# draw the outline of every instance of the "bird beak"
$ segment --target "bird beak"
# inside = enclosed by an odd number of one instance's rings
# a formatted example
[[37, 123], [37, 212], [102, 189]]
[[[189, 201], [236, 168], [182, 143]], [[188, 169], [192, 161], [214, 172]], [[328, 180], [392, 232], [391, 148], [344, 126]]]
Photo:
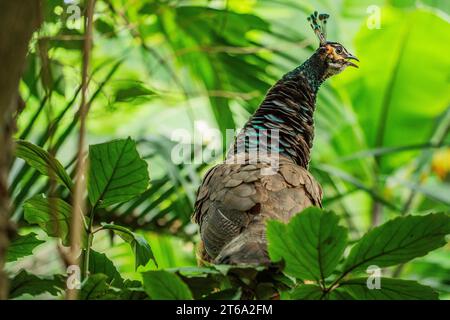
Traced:
[[356, 68], [360, 68], [356, 64], [350, 61], [350, 60], [354, 60], [359, 62], [359, 59], [355, 56], [349, 53], [346, 57], [347, 66], [348, 65]]

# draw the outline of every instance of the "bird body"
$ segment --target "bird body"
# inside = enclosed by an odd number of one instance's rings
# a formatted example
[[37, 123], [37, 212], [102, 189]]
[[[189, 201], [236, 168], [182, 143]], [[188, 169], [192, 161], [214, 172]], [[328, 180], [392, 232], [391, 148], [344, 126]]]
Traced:
[[325, 32], [317, 23], [317, 13], [311, 16], [313, 29], [319, 37], [321, 45], [307, 61], [282, 77], [268, 92], [260, 106], [238, 135], [224, 162], [214, 167], [207, 172], [198, 191], [193, 220], [199, 224], [202, 243], [201, 256], [203, 260], [215, 263], [236, 264], [269, 264], [265, 231], [266, 220], [273, 219], [288, 222], [291, 217], [306, 208], [312, 206], [321, 206], [322, 190], [319, 184], [308, 171], [314, 132], [313, 116], [315, 109], [316, 96], [322, 82], [331, 76], [340, 72], [350, 65], [355, 66], [349, 59], [357, 59], [340, 44], [333, 42], [325, 42]]
[[321, 206], [322, 192], [320, 186], [306, 169], [293, 163], [291, 159], [280, 156], [278, 170], [272, 175], [263, 175], [263, 169], [271, 167], [271, 158], [259, 159], [258, 163], [236, 164], [223, 163], [212, 168], [205, 176], [204, 181], [199, 191], [195, 208], [195, 219], [200, 225], [204, 251], [201, 257], [207, 261], [212, 261], [216, 263], [233, 264], [243, 263], [264, 264], [269, 262], [266, 248], [265, 223], [266, 219], [274, 219], [286, 222], [295, 214], [308, 206]]

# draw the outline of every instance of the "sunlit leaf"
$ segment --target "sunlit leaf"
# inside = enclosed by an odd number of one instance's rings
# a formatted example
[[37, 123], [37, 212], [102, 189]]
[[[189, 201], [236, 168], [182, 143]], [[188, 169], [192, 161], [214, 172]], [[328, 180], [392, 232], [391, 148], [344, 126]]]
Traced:
[[96, 207], [106, 207], [113, 204], [127, 201], [135, 197], [144, 192], [148, 185], [149, 181], [149, 177], [147, 169], [147, 163], [141, 159], [136, 149], [136, 144], [131, 138], [127, 138], [89, 146], [89, 157], [90, 165], [88, 187], [89, 198], [92, 205]]
[[146, 266], [151, 259], [157, 267], [158, 266], [152, 250], [149, 244], [145, 238], [139, 234], [135, 233], [124, 227], [111, 224], [102, 224], [102, 228], [112, 230], [128, 243], [129, 243], [134, 253], [135, 257], [135, 267], [136, 271], [139, 266]]
[[[450, 70], [450, 56], [442, 53], [442, 43], [450, 43], [450, 24], [444, 18], [428, 10], [413, 9], [403, 10], [384, 7], [381, 12], [381, 28], [362, 28], [356, 40], [357, 50], [356, 54], [361, 61], [358, 72], [347, 72], [336, 82], [338, 86], [348, 88], [350, 95], [369, 146], [377, 148], [385, 146], [392, 147], [408, 144], [417, 144], [427, 142], [434, 125], [434, 121], [448, 106], [450, 95], [447, 69]], [[414, 152], [404, 153], [384, 158], [382, 169], [389, 172], [412, 157]], [[386, 51], [386, 43], [393, 44]]]
[[49, 236], [56, 237], [60, 237], [65, 245], [69, 245], [70, 237], [69, 235], [70, 229], [71, 206], [63, 200], [58, 198], [48, 198], [43, 195], [37, 195], [27, 200], [24, 204], [25, 219], [28, 223], [39, 225]]
[[55, 179], [64, 185], [70, 190], [72, 189], [73, 183], [71, 179], [67, 173], [64, 168], [56, 158], [52, 155], [43, 149], [29, 142], [22, 140], [16, 140], [16, 156], [26, 161], [29, 165], [37, 170], [41, 173], [45, 175]]

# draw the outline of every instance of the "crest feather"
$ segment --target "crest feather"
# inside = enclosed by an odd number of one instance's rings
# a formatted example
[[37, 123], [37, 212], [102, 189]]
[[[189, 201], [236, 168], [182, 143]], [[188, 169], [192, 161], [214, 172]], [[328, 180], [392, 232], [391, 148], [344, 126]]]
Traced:
[[329, 15], [324, 13], [319, 15], [317, 11], [314, 12], [314, 13], [310, 15], [307, 19], [310, 23], [311, 27], [318, 38], [321, 46], [326, 44], [327, 40], [326, 26]]

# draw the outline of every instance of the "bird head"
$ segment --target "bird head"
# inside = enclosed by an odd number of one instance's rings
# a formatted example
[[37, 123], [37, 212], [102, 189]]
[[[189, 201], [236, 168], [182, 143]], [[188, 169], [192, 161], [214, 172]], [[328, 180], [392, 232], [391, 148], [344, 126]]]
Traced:
[[338, 74], [350, 66], [358, 68], [358, 66], [351, 60], [359, 61], [356, 57], [347, 50], [342, 44], [335, 42], [327, 41], [326, 26], [329, 15], [327, 14], [320, 14], [316, 11], [308, 17], [308, 21], [309, 21], [313, 30], [320, 41], [320, 45], [317, 52], [321, 60], [325, 62], [327, 76]]

